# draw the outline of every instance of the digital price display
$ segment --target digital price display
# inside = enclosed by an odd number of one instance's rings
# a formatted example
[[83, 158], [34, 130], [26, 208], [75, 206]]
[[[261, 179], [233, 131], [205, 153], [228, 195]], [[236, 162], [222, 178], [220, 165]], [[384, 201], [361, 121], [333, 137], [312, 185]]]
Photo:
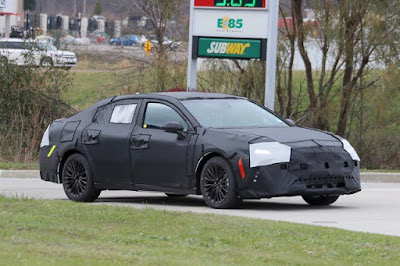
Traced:
[[266, 6], [266, 0], [195, 0], [195, 7], [225, 7], [244, 8], [265, 8]]

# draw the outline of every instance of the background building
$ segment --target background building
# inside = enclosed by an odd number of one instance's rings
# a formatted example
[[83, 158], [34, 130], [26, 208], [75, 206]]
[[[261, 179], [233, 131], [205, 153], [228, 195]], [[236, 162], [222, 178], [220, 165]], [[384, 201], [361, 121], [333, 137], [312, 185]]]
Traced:
[[23, 26], [24, 24], [24, 1], [22, 0], [0, 0], [0, 36], [3, 37], [9, 37], [10, 32], [12, 26]]

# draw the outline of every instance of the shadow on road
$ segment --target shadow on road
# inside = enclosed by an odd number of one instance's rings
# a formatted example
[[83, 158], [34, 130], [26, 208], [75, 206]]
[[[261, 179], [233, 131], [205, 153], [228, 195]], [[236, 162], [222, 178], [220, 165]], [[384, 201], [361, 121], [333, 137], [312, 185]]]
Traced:
[[[136, 197], [109, 197], [99, 198], [95, 203], [110, 203], [133, 204], [141, 204], [151, 206], [162, 205], [166, 206], [183, 207], [208, 207], [200, 196], [193, 196], [178, 198], [169, 198], [165, 196], [138, 196]], [[309, 210], [340, 209], [351, 209], [352, 207], [345, 206], [341, 206], [339, 201], [336, 205], [328, 206], [310, 206], [305, 203], [287, 203], [269, 202], [265, 200], [245, 200], [242, 205], [240, 209], [242, 210], [261, 211], [300, 211]]]

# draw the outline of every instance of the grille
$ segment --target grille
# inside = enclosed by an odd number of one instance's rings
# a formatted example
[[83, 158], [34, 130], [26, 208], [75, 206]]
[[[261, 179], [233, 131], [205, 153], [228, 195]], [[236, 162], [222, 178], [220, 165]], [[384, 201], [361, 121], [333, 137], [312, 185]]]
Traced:
[[305, 184], [307, 189], [321, 189], [326, 188], [324, 189], [342, 188], [346, 186], [346, 179], [354, 179], [354, 177], [352, 176], [338, 176], [336, 177], [322, 177], [302, 178], [298, 179], [297, 182], [304, 184]]

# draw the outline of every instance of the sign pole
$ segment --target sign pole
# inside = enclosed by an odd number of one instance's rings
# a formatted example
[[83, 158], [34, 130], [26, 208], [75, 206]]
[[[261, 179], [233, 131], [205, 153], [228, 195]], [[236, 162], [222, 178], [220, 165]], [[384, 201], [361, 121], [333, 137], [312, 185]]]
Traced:
[[193, 31], [194, 3], [195, 0], [191, 0], [190, 3], [190, 10], [189, 41], [188, 63], [187, 78], [187, 91], [196, 91], [197, 83], [197, 59], [193, 59], [192, 55], [193, 51]]
[[278, 33], [279, 11], [279, 0], [268, 0], [269, 5], [268, 38], [267, 51], [266, 72], [265, 95], [265, 106], [270, 109], [274, 111], [275, 103], [275, 98], [276, 76], [277, 55], [278, 45]]

